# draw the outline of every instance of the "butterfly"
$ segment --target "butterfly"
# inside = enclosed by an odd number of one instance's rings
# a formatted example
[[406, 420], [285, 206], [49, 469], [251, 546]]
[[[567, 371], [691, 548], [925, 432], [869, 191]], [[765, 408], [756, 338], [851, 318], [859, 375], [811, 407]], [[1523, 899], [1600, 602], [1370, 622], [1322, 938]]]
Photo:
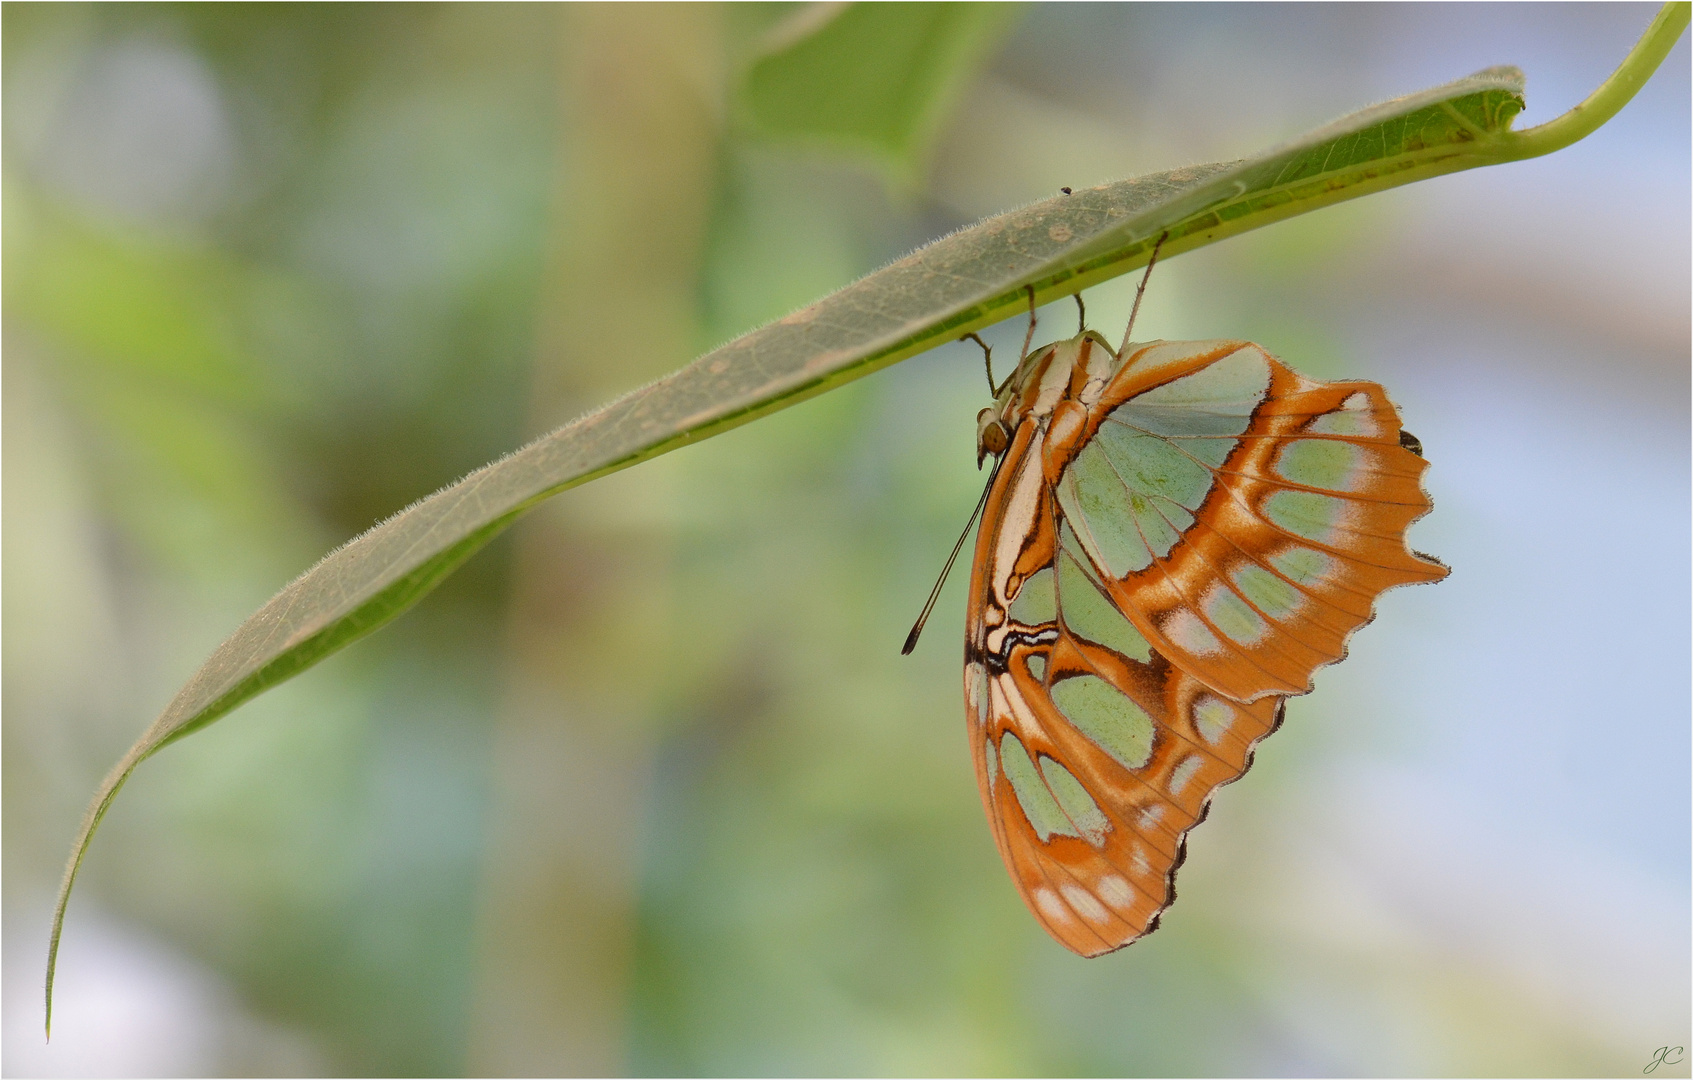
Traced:
[[1344, 659], [1348, 635], [1373, 617], [1373, 599], [1388, 587], [1443, 579], [1446, 566], [1406, 546], [1405, 531], [1432, 506], [1420, 483], [1427, 463], [1381, 386], [1365, 381], [1321, 383], [1303, 377], [1255, 344], [1233, 340], [1110, 344], [1093, 330], [1033, 350], [1033, 290], [1029, 326], [1020, 363], [978, 418], [978, 459], [997, 458], [981, 504], [967, 612], [964, 675], [967, 722], [980, 791], [1002, 859], [1029, 909], [1055, 939], [1083, 957], [1114, 951], [1153, 931], [1170, 903], [1188, 831], [1204, 819], [1212, 793], [1248, 770], [1257, 743], [1278, 728], [1287, 696], [1309, 692], [1314, 669]]

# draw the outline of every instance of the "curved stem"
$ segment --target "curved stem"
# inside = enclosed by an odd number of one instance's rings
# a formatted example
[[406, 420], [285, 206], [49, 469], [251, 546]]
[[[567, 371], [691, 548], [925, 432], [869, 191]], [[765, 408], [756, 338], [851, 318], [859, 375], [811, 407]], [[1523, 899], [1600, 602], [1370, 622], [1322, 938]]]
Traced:
[[1547, 122], [1520, 132], [1514, 132], [1500, 139], [1500, 151], [1509, 159], [1523, 159], [1543, 155], [1562, 148], [1586, 136], [1610, 119], [1633, 97], [1661, 63], [1688, 25], [1693, 2], [1666, 2], [1646, 31], [1614, 73], [1583, 101], [1567, 112]]

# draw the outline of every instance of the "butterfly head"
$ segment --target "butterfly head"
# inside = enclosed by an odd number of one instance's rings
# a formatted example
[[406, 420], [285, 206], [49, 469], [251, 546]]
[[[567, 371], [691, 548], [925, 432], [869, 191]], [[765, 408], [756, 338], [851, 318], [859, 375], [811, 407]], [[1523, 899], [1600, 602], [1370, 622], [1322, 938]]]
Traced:
[[979, 469], [986, 456], [991, 455], [998, 458], [1010, 444], [1010, 430], [999, 414], [1000, 410], [996, 407], [989, 407], [981, 410], [978, 416], [977, 443]]

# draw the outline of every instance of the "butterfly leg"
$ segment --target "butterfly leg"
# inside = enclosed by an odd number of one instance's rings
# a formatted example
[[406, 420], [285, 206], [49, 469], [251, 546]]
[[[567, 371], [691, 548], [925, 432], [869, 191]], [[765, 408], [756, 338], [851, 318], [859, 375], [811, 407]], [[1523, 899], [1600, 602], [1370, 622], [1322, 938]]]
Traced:
[[1166, 230], [1159, 238], [1155, 244], [1141, 282], [1137, 288], [1136, 294], [1130, 317], [1119, 352], [1119, 357], [1125, 353], [1130, 342], [1133, 328], [1150, 275], [1155, 264], [1162, 245], [1169, 236]]
[[971, 331], [958, 340], [973, 340], [983, 349], [986, 375], [989, 384], [991, 397], [997, 398], [1001, 388], [996, 382], [991, 368], [991, 347], [975, 333]]
[[1082, 295], [1079, 291], [1078, 293], [1072, 295], [1078, 307], [1078, 336], [1086, 332], [1086, 317], [1085, 306]]
[[1025, 288], [1028, 294], [1029, 302], [1029, 321], [1020, 359], [1027, 357], [1034, 335], [1037, 321], [1036, 314], [1036, 299], [1035, 288], [1028, 284]]

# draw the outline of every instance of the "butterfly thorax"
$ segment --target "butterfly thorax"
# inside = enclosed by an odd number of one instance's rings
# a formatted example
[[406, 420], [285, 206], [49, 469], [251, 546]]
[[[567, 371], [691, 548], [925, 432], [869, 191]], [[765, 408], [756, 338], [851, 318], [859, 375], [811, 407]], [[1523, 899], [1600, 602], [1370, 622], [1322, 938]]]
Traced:
[[978, 416], [978, 461], [990, 454], [997, 457], [1009, 446], [1018, 429], [1028, 422], [1047, 434], [1047, 454], [1071, 450], [1082, 429], [1088, 407], [1094, 404], [1118, 366], [1118, 356], [1100, 334], [1089, 330], [1078, 337], [1033, 349], [1023, 360], [991, 406]]

